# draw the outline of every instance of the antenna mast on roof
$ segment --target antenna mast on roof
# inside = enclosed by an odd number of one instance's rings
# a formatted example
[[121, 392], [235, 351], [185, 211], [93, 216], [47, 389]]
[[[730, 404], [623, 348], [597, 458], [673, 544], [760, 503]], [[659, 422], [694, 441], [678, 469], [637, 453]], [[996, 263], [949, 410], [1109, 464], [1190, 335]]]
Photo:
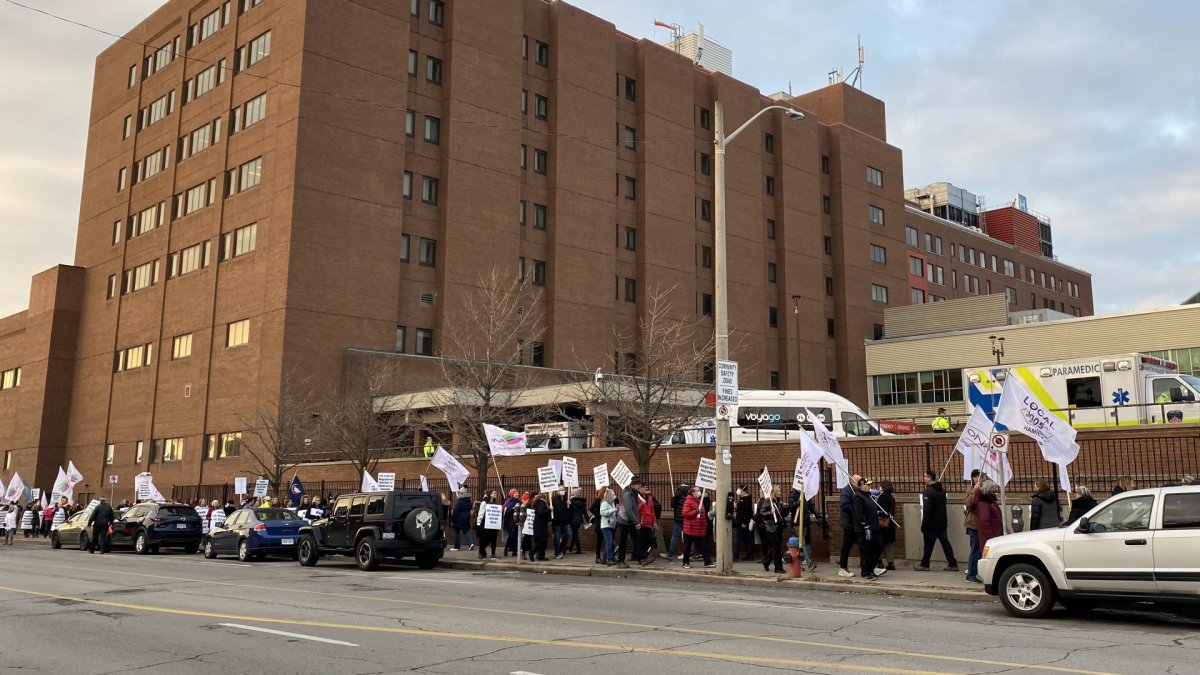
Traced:
[[852, 87], [857, 86], [861, 91], [862, 87], [862, 78], [863, 68], [865, 61], [865, 50], [861, 42], [861, 34], [858, 37], [858, 46], [857, 50], [858, 56], [858, 65], [851, 73], [851, 79], [850, 84]]

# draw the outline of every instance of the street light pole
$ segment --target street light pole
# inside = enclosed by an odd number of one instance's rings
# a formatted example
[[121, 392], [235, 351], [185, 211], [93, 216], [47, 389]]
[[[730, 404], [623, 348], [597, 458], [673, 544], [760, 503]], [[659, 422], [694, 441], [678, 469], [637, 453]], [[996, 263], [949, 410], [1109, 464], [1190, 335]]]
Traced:
[[1001, 365], [1001, 359], [1005, 356], [1004, 347], [1004, 337], [999, 337], [992, 335], [990, 337], [992, 354], [996, 357], [996, 362], [997, 366]]
[[[784, 110], [789, 118], [794, 120], [803, 118], [803, 114], [785, 106], [769, 106], [760, 110], [727, 137], [724, 132], [723, 103], [718, 99], [714, 104], [714, 150], [715, 160], [714, 183], [715, 220], [714, 235], [715, 357], [717, 362], [727, 360], [729, 355], [727, 277], [725, 172], [725, 147], [738, 135], [760, 117], [772, 109]], [[717, 440], [715, 449], [716, 473], [716, 494], [713, 501], [715, 509], [731, 491], [730, 423], [727, 417], [716, 419]], [[732, 573], [732, 535], [731, 520], [717, 516], [715, 523], [716, 569], [719, 574]]]

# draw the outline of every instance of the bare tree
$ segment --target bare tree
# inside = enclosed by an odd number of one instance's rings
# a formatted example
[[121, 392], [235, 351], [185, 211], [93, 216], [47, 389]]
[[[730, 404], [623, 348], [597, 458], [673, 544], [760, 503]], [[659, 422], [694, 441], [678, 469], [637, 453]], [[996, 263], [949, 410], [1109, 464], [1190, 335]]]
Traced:
[[454, 322], [446, 326], [441, 362], [447, 386], [433, 397], [459, 443], [458, 453], [470, 459], [478, 477], [475, 487], [476, 498], [482, 498], [491, 456], [483, 429], [484, 423], [512, 429], [547, 417], [546, 406], [532, 406], [528, 390], [538, 379], [538, 369], [526, 366], [542, 348], [543, 329], [540, 294], [514, 276], [505, 276], [495, 269], [480, 277], [479, 286], [468, 293]]
[[695, 427], [700, 420], [711, 416], [712, 410], [703, 402], [713, 385], [702, 381], [712, 368], [714, 349], [713, 334], [692, 317], [676, 315], [670, 300], [674, 287], [664, 289], [660, 287], [647, 292], [644, 312], [635, 331], [615, 331], [613, 338], [613, 355], [607, 358], [609, 374], [598, 372], [594, 381], [580, 384], [582, 398], [595, 401], [592, 427], [606, 432], [608, 438], [629, 448], [642, 474], [649, 472], [652, 458], [664, 441], [682, 430]]
[[243, 461], [247, 464], [246, 470], [269, 479], [274, 485], [281, 485], [287, 474], [311, 458], [311, 439], [316, 431], [318, 410], [315, 397], [306, 380], [299, 378], [294, 373], [285, 373], [281, 380], [279, 394], [261, 403], [253, 413], [242, 417], [244, 446]]
[[348, 461], [354, 468], [357, 476], [361, 476], [363, 471], [373, 472], [380, 459], [395, 453], [400, 434], [398, 429], [390, 424], [386, 415], [380, 413], [380, 400], [387, 400], [389, 409], [396, 409], [399, 396], [389, 396], [385, 399], [386, 393], [393, 385], [398, 366], [396, 361], [384, 359], [372, 359], [359, 362], [350, 367], [349, 377], [330, 405], [328, 413], [322, 416], [320, 428], [320, 445], [338, 459]]

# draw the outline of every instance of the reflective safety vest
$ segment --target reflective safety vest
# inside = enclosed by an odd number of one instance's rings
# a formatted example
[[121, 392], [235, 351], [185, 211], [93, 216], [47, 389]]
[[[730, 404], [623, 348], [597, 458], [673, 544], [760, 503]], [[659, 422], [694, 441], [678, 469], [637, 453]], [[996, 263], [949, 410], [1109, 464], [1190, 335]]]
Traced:
[[934, 419], [931, 425], [933, 431], [938, 432], [948, 432], [951, 428], [950, 418], [946, 416], [939, 416]]
[[427, 458], [432, 457], [435, 453], [436, 450], [432, 440], [427, 438], [426, 442], [423, 449], [424, 457]]

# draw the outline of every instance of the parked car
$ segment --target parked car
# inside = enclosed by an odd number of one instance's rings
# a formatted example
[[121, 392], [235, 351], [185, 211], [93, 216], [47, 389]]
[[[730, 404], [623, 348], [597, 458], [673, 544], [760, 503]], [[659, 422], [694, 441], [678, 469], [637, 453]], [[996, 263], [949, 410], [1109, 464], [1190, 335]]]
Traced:
[[203, 540], [202, 547], [205, 558], [212, 559], [220, 555], [236, 555], [239, 561], [246, 562], [254, 559], [263, 560], [270, 554], [281, 554], [295, 558], [300, 526], [307, 523], [294, 512], [281, 508], [243, 508], [230, 515], [221, 525], [213, 527]]
[[397, 560], [414, 556], [419, 567], [425, 570], [434, 567], [442, 556], [446, 542], [439, 516], [443, 508], [436, 493], [410, 491], [394, 491], [351, 494], [339, 496], [327, 516], [301, 528], [298, 552], [300, 565], [313, 566], [323, 555], [353, 555], [360, 570], [374, 570], [384, 558]]
[[72, 516], [51, 530], [50, 541], [52, 549], [58, 549], [64, 545], [71, 546], [77, 543], [79, 550], [87, 550], [90, 534], [90, 529], [87, 524], [91, 511], [87, 509]]
[[1015, 617], [1038, 618], [1045, 616], [1056, 601], [1071, 611], [1086, 611], [1102, 601], [1200, 602], [1200, 486], [1183, 486], [1126, 491], [1108, 499], [1074, 522], [1059, 528], [1035, 530], [991, 539], [984, 549], [978, 572], [988, 594], [997, 595], [1007, 612]]
[[113, 548], [131, 548], [139, 554], [157, 553], [162, 546], [183, 548], [186, 553], [194, 553], [198, 551], [202, 535], [201, 520], [193, 507], [179, 503], [141, 503], [131, 506], [119, 515], [112, 525], [111, 544]]

